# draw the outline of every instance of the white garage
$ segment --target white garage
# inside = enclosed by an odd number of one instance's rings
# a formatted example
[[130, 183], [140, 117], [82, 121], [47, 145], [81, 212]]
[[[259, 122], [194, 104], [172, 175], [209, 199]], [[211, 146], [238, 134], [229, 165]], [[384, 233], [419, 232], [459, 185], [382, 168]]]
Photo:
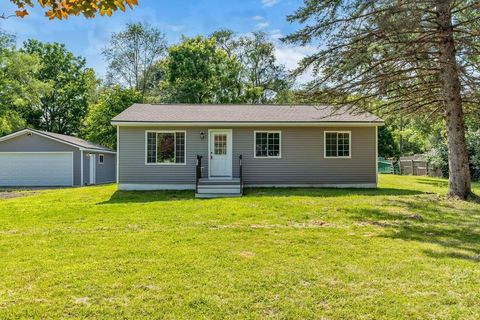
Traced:
[[73, 186], [73, 152], [8, 152], [6, 153], [0, 153], [0, 186]]
[[116, 182], [116, 152], [112, 150], [77, 137], [32, 129], [23, 129], [0, 138], [0, 188], [7, 187], [64, 187], [81, 186]]

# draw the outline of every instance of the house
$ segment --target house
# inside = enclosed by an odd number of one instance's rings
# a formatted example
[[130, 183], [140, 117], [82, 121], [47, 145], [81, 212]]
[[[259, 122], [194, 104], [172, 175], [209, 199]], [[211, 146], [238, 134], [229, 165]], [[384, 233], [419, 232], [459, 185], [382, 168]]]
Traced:
[[59, 186], [80, 186], [113, 182], [116, 180], [116, 152], [112, 150], [75, 137], [31, 129], [25, 129], [0, 138], [0, 187]]
[[371, 114], [351, 112], [346, 107], [336, 110], [328, 106], [296, 105], [230, 105], [134, 104], [112, 120], [112, 124], [117, 126], [117, 165], [118, 189], [123, 190], [191, 189], [197, 190], [197, 196], [210, 197], [221, 195], [241, 195], [243, 186], [252, 187], [350, 187], [373, 188], [377, 186], [377, 127], [383, 125], [383, 120]]

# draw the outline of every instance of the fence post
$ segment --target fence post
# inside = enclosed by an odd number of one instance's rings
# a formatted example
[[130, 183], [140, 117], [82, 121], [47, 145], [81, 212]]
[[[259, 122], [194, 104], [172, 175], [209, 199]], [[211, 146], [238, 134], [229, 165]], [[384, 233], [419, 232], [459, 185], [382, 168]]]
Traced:
[[415, 176], [415, 172], [414, 161], [412, 158], [411, 162], [412, 170], [412, 175]]

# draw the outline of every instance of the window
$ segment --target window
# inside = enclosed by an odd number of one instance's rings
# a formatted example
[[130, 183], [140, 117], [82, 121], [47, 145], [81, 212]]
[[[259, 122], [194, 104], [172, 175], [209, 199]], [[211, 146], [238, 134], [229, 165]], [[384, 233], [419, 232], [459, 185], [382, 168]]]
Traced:
[[325, 158], [350, 158], [351, 154], [350, 151], [351, 133], [348, 131], [341, 131], [335, 132], [329, 131], [325, 131]]
[[281, 158], [281, 131], [255, 131], [255, 157], [268, 158]]
[[104, 164], [104, 156], [105, 155], [101, 154], [99, 156], [99, 164]]
[[185, 141], [186, 131], [147, 131], [146, 138], [146, 164], [185, 164]]
[[227, 135], [225, 134], [215, 134], [214, 137], [214, 154], [217, 155], [227, 155]]

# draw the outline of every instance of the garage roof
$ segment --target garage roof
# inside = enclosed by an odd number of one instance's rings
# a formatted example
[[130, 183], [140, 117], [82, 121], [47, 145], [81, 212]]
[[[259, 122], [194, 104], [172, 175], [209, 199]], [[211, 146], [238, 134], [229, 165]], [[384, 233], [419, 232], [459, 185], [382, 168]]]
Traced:
[[104, 147], [100, 145], [93, 143], [77, 137], [71, 136], [55, 133], [44, 131], [29, 128], [21, 130], [0, 138], [0, 141], [4, 141], [24, 134], [29, 132], [38, 134], [45, 137], [56, 140], [60, 142], [75, 146], [88, 151], [94, 151], [114, 153], [115, 151], [109, 148]]

